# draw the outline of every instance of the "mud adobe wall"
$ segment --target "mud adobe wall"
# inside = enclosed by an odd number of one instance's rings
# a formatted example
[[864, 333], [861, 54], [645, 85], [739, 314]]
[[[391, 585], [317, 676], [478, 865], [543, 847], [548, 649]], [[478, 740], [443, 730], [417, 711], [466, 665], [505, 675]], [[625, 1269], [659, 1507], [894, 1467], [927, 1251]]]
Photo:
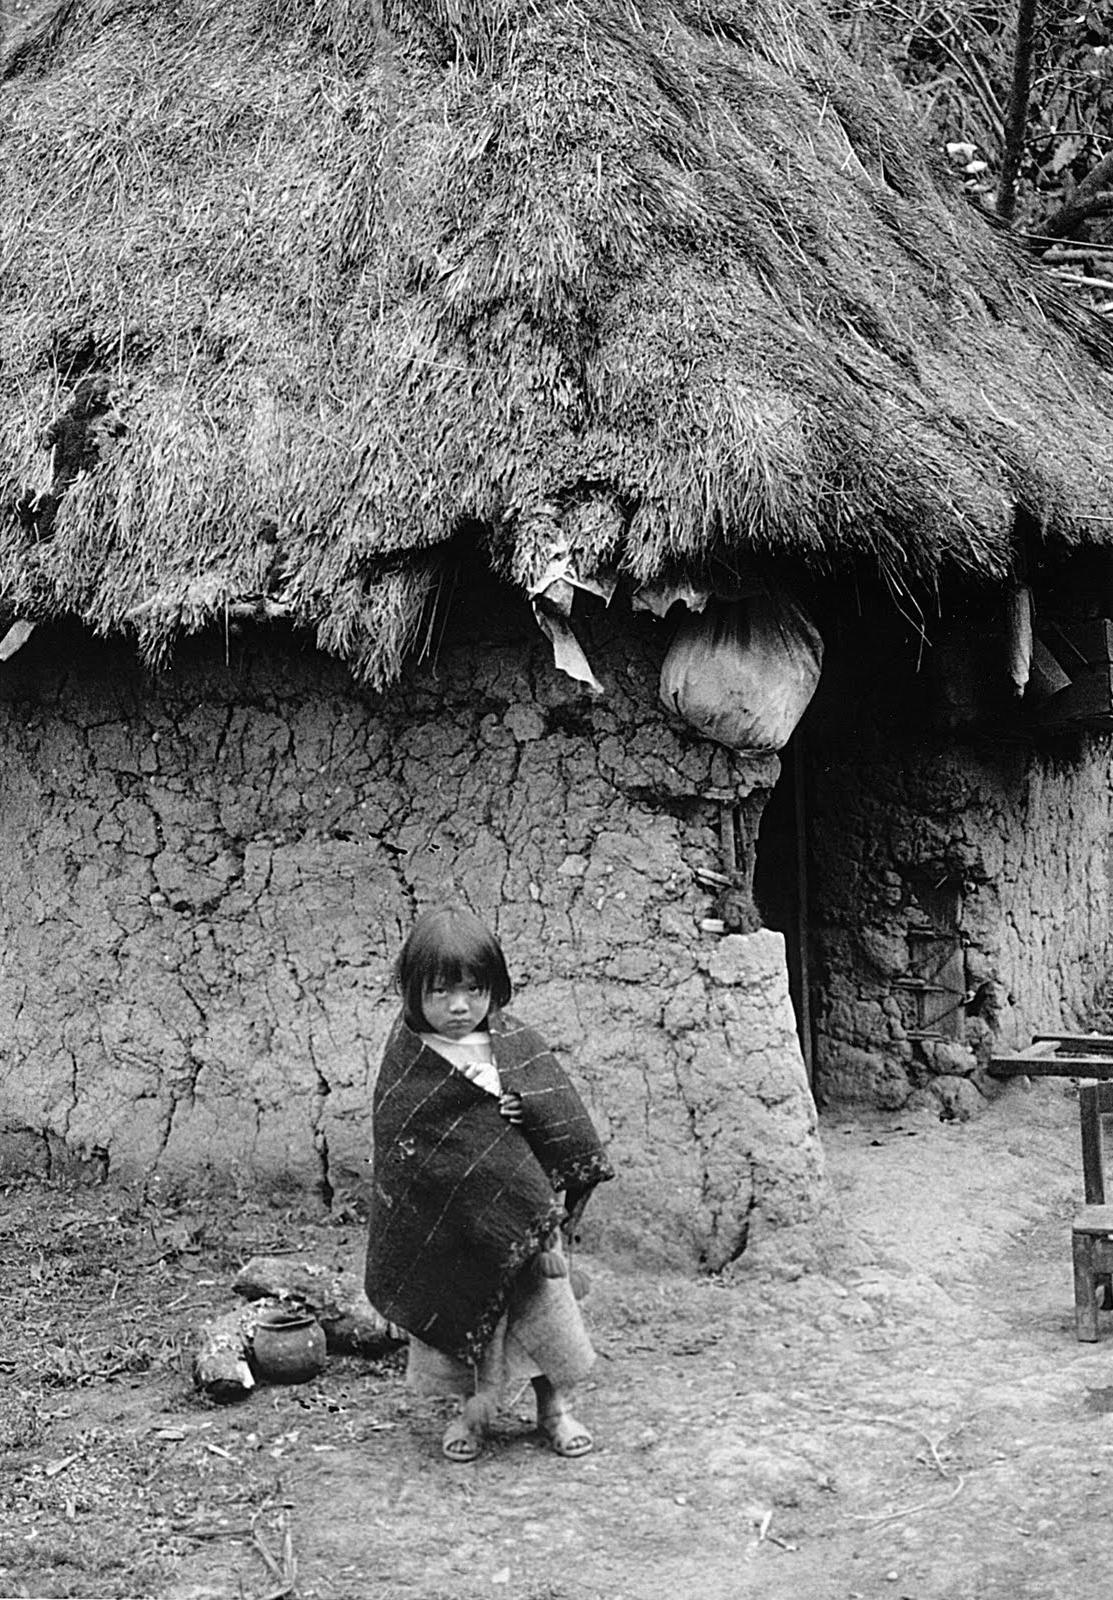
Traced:
[[996, 1090], [984, 1067], [994, 1049], [1028, 1045], [1034, 1033], [1079, 1029], [1113, 966], [1113, 768], [1109, 735], [1086, 732], [1049, 738], [1014, 721], [949, 732], [931, 727], [932, 700], [863, 652], [852, 670], [832, 652], [830, 675], [817, 699], [808, 737], [812, 922], [816, 964], [816, 1088], [822, 1102], [857, 1101], [888, 1109], [926, 1105], [947, 1118], [975, 1114]]
[[291, 639], [247, 635], [184, 646], [171, 671], [147, 676], [128, 653], [73, 636], [38, 634], [0, 678], [0, 1118], [8, 1160], [41, 1166], [65, 1152], [169, 1184], [239, 1181], [357, 1196], [368, 1172], [370, 1089], [394, 1006], [388, 968], [417, 909], [454, 892], [497, 926], [520, 990], [516, 1009], [562, 1052], [607, 1136], [622, 1177], [595, 1202], [596, 1229], [613, 1244], [719, 1267], [757, 1239], [811, 1218], [826, 1202], [821, 1153], [787, 993], [782, 939], [768, 930], [717, 938], [699, 929], [711, 906], [692, 870], [718, 863], [718, 806], [761, 796], [776, 763], [749, 765], [668, 725], [654, 702], [662, 634], [649, 622], [587, 641], [607, 697], [593, 702], [555, 671], [529, 615], [496, 606], [502, 634], [459, 632], [385, 697], [360, 690], [341, 667]]

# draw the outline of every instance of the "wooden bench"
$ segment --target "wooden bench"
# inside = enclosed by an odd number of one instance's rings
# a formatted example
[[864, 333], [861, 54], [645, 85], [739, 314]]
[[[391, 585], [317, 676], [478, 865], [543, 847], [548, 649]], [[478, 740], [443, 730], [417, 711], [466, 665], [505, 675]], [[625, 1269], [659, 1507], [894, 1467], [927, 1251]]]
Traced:
[[998, 1053], [989, 1058], [988, 1073], [994, 1078], [1026, 1077], [1075, 1077], [1100, 1080], [1113, 1079], [1113, 1035], [1041, 1034], [1034, 1036], [1030, 1045], [1022, 1050]]
[[1113, 1205], [1105, 1205], [1102, 1117], [1113, 1116], [1113, 1035], [1089, 1034], [1037, 1034], [1025, 1049], [993, 1055], [988, 1062], [988, 1074], [1001, 1080], [1016, 1077], [1067, 1077], [1094, 1080], [1079, 1087], [1079, 1111], [1085, 1205], [1076, 1212], [1072, 1227], [1072, 1255], [1077, 1338], [1085, 1342], [1099, 1339], [1098, 1311], [1113, 1309]]
[[1108, 1287], [1113, 1279], [1113, 1205], [1083, 1207], [1077, 1212], [1072, 1227], [1072, 1254], [1075, 1300], [1076, 1331], [1079, 1341], [1095, 1341], [1099, 1339], [1098, 1311], [1109, 1307]]
[[1099, 1339], [1098, 1310], [1113, 1308], [1113, 1206], [1105, 1204], [1104, 1156], [1102, 1118], [1113, 1115], [1113, 1082], [1101, 1081], [1082, 1085], [1079, 1092], [1079, 1111], [1085, 1205], [1076, 1213], [1072, 1227], [1072, 1253], [1077, 1337], [1084, 1342]]

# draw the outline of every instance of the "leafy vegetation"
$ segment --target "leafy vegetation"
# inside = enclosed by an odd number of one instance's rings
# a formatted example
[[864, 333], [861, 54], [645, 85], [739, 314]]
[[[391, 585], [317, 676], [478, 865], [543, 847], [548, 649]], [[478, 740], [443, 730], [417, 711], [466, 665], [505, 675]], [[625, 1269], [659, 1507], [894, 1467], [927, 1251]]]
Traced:
[[[965, 187], [989, 208], [993, 207], [1001, 166], [1016, 37], [1016, 5], [989, 4], [986, 0], [905, 0], [852, 0], [838, 11], [844, 35], [856, 54], [879, 49], [919, 110], [930, 138], [961, 172]], [[1113, 12], [1093, 3], [1072, 9], [1037, 4], [1027, 113], [1019, 170], [1018, 226], [1038, 234], [1113, 148]], [[1111, 227], [1100, 204], [1087, 225], [1098, 239]]]

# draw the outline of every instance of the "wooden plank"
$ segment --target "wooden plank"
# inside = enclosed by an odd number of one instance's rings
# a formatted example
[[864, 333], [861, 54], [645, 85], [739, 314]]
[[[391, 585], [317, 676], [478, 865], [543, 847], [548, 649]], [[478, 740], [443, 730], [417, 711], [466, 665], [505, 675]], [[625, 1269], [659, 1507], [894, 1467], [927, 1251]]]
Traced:
[[1095, 666], [1113, 662], [1113, 621], [1106, 617], [1099, 617], [1076, 622], [1062, 627], [1058, 630], [1082, 659], [1089, 665]]
[[1101, 1085], [1089, 1084], [1080, 1088], [1079, 1101], [1081, 1145], [1085, 1200], [1088, 1206], [1104, 1205], [1105, 1200], [1101, 1126], [1099, 1100]]
[[912, 1025], [910, 1035], [961, 1040], [964, 1032], [966, 987], [964, 950], [955, 924], [958, 912], [954, 890], [949, 894], [920, 895], [929, 902], [923, 909], [936, 920], [930, 927], [909, 927], [906, 933], [910, 974], [901, 984], [912, 1000]]
[[1058, 1036], [1036, 1036], [1030, 1045], [1014, 1053], [1027, 1058], [1034, 1058], [1053, 1054], [1059, 1047], [1061, 1042]]
[[1113, 1205], [1092, 1205], [1080, 1208], [1075, 1214], [1073, 1221], [1073, 1227], [1075, 1231], [1099, 1234], [1104, 1233], [1113, 1234]]
[[1050, 1043], [1073, 1052], [1091, 1053], [1108, 1051], [1113, 1052], [1113, 1035], [1089, 1034], [1060, 1034], [1054, 1035], [1040, 1034], [1034, 1036], [1033, 1043], [1045, 1044]]
[[1113, 1079], [1113, 1054], [1085, 1056], [1052, 1055], [1041, 1057], [1022, 1054], [1010, 1054], [990, 1057], [987, 1069], [992, 1077], [1030, 1076], [1035, 1077], [1080, 1077], [1098, 1079]]
[[1113, 670], [1107, 665], [1095, 665], [1072, 670], [1075, 674], [1069, 687], [1062, 689], [1041, 704], [1038, 713], [1038, 721], [1044, 727], [1073, 726], [1108, 727], [1113, 719]]
[[1096, 1295], [1096, 1275], [1092, 1258], [1094, 1238], [1083, 1232], [1074, 1232], [1072, 1236], [1072, 1257], [1077, 1338], [1081, 1341], [1095, 1342], [1099, 1339], [1098, 1311]]
[[1072, 1060], [1093, 1059], [1103, 1060], [1113, 1058], [1113, 1051], [1084, 1049], [1079, 1047], [1059, 1048], [1051, 1041], [1040, 1045], [1019, 1048], [1006, 1046], [999, 1048], [993, 1053], [1003, 1059], [1029, 1060], [1035, 1062], [1043, 1060], [1053, 1060], [1059, 1057]]

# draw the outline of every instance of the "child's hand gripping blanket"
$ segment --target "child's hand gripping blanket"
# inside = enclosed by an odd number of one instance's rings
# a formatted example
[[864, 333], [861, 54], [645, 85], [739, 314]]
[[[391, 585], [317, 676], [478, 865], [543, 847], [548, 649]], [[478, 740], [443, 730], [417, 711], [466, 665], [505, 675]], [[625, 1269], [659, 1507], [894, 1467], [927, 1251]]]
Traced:
[[375, 1150], [366, 1277], [367, 1296], [380, 1313], [426, 1343], [462, 1360], [477, 1362], [504, 1310], [513, 1280], [563, 1218], [556, 1191], [567, 1190], [568, 1209], [579, 1208], [590, 1189], [614, 1175], [586, 1110], [562, 1068], [537, 1034], [506, 1013], [492, 1013], [489, 1022], [492, 1050], [504, 1091], [520, 1094], [524, 1120], [516, 1126], [500, 1115], [499, 1100], [468, 1079], [398, 1019], [388, 1039], [374, 1097]]

